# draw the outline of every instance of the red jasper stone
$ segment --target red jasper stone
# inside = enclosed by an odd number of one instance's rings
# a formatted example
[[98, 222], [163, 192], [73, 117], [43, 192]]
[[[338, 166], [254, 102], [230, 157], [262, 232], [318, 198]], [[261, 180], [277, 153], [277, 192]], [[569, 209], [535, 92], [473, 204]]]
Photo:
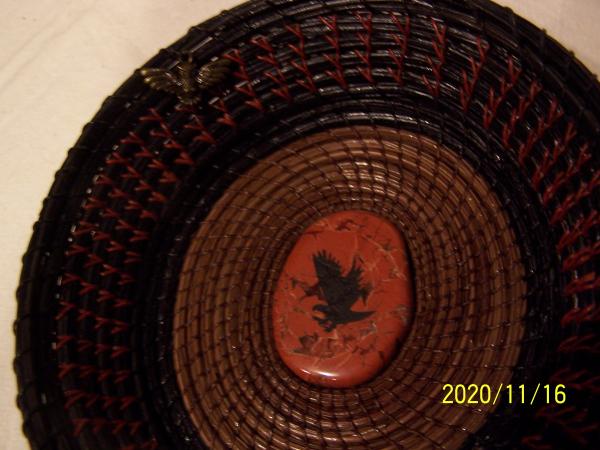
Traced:
[[312, 224], [299, 238], [285, 263], [274, 294], [273, 313], [274, 336], [277, 350], [285, 363], [296, 375], [308, 382], [324, 386], [339, 388], [355, 386], [374, 377], [393, 357], [399, 341], [405, 337], [409, 327], [413, 307], [408, 262], [404, 240], [394, 225], [382, 217], [363, 211], [344, 211], [329, 215]]

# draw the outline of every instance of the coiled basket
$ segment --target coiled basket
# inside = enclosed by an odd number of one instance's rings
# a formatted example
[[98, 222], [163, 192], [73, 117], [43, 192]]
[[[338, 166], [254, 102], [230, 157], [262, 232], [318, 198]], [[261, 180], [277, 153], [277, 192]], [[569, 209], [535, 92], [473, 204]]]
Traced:
[[[47, 197], [24, 260], [18, 296], [16, 371], [25, 432], [33, 449], [446, 449], [598, 449], [599, 359], [599, 170], [600, 90], [597, 79], [553, 39], [513, 13], [486, 0], [253, 0], [197, 26], [143, 66], [174, 75], [186, 60], [197, 68], [216, 60], [230, 61], [221, 81], [191, 101], [147, 83], [139, 70], [106, 100], [69, 153]], [[298, 373], [282, 356], [276, 304], [289, 255], [314, 223], [348, 211], [375, 217], [396, 228], [406, 263], [403, 326], [370, 376], [344, 386], [324, 385]], [[443, 405], [445, 384], [507, 386], [565, 385], [566, 402], [500, 401]], [[326, 321], [314, 311], [331, 313], [330, 306], [313, 307], [319, 334], [306, 332], [291, 358], [301, 360], [322, 336], [341, 336], [354, 325]], [[367, 309], [378, 285], [365, 282], [370, 261], [352, 259]], [[331, 253], [344, 248], [332, 247], [311, 261], [335, 261], [351, 277], [350, 261]], [[323, 293], [291, 277], [309, 298], [296, 302], [299, 309]]]

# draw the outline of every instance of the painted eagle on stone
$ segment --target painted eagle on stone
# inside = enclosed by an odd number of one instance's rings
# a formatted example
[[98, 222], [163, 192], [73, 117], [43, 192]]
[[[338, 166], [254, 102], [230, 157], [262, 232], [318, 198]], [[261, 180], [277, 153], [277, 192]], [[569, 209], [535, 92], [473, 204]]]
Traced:
[[354, 260], [349, 271], [343, 276], [340, 263], [331, 255], [323, 250], [313, 255], [313, 261], [318, 280], [317, 284], [304, 288], [306, 296], [315, 296], [325, 303], [316, 305], [312, 308], [314, 312], [322, 313], [313, 317], [325, 331], [329, 332], [333, 330], [339, 325], [362, 320], [370, 316], [375, 311], [352, 311], [352, 306], [361, 298], [365, 305], [371, 289], [369, 285], [363, 284], [362, 279], [363, 270]]

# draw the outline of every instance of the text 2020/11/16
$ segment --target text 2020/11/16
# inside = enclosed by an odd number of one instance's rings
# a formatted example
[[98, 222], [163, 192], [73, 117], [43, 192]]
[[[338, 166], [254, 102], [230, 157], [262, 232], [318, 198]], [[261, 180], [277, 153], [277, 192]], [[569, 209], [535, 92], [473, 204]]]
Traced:
[[467, 385], [461, 384], [445, 384], [442, 389], [444, 394], [441, 403], [446, 404], [496, 404], [502, 400], [514, 403], [533, 405], [535, 401], [539, 402], [561, 404], [565, 403], [566, 399], [565, 385], [561, 384], [553, 385], [537, 383], [537, 385], [527, 386], [523, 384], [514, 386], [510, 384], [505, 385], [501, 384], [496, 389], [487, 384], [471, 384]]

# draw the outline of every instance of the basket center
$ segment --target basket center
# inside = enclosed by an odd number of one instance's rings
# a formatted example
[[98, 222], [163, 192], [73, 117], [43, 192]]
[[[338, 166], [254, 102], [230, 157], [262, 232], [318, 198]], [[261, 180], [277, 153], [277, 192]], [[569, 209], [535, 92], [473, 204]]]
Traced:
[[397, 228], [385, 218], [366, 211], [351, 210], [334, 213], [320, 219], [309, 226], [297, 241], [286, 261], [276, 287], [273, 306], [273, 322], [276, 347], [283, 361], [298, 376], [308, 382], [329, 387], [351, 387], [370, 380], [389, 363], [409, 328], [413, 305], [410, 282], [410, 275], [405, 243]]

